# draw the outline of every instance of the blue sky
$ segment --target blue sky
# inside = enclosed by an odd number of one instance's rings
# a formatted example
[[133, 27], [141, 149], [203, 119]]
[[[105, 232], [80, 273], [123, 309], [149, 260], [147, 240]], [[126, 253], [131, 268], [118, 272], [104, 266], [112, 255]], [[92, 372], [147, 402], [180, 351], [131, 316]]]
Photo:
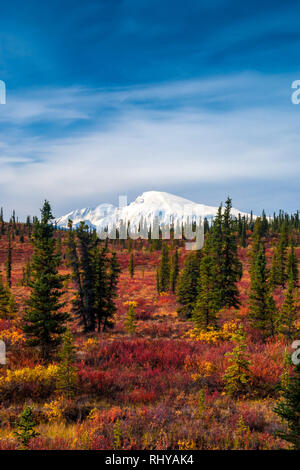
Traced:
[[48, 2], [16, 0], [1, 6], [0, 25], [0, 77], [7, 85], [7, 103], [0, 106], [0, 202], [8, 214], [14, 207], [21, 218], [29, 213], [36, 214], [45, 197], [49, 199], [57, 217], [77, 207], [94, 206], [102, 202], [117, 202], [119, 194], [127, 194], [130, 201], [142, 192], [151, 189], [171, 192], [205, 204], [216, 205], [230, 194], [235, 206], [242, 210], [260, 212], [264, 208], [269, 214], [280, 208], [289, 211], [297, 211], [299, 198], [300, 106], [291, 104], [291, 82], [300, 78], [300, 3], [295, 1], [260, 1], [138, 0], [56, 1]]

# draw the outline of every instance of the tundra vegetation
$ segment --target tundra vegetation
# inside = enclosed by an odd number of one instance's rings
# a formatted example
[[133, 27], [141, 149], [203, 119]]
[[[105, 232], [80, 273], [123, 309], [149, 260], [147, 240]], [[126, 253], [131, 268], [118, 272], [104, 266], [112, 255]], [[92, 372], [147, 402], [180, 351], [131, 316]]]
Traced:
[[74, 228], [70, 220], [68, 231], [55, 226], [50, 204], [45, 200], [39, 219], [28, 217], [25, 223], [19, 222], [14, 212], [8, 221], [0, 210], [0, 339], [6, 343], [7, 361], [0, 366], [0, 449], [244, 449], [285, 449], [300, 448], [300, 395], [299, 366], [291, 362], [292, 342], [300, 338], [298, 262], [300, 255], [300, 214], [288, 215], [282, 212], [271, 216], [231, 218], [231, 201], [229, 197], [212, 224], [205, 223], [205, 243], [202, 251], [185, 251], [185, 241], [172, 238], [168, 240], [99, 240], [96, 233], [83, 223]]

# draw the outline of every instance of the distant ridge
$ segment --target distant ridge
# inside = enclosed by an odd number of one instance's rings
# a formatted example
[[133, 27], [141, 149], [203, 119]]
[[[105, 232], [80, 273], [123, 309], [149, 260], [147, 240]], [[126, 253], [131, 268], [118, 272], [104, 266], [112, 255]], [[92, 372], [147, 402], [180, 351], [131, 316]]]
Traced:
[[[69, 218], [73, 221], [73, 225], [77, 226], [82, 220], [91, 227], [101, 231], [107, 228], [118, 227], [121, 220], [129, 222], [132, 227], [138, 227], [142, 219], [149, 226], [153, 224], [155, 218], [161, 224], [168, 224], [183, 220], [188, 216], [194, 215], [197, 218], [213, 218], [217, 213], [218, 207], [204, 205], [196, 203], [184, 198], [164, 192], [154, 191], [148, 191], [139, 196], [127, 206], [120, 208], [116, 207], [111, 204], [103, 203], [94, 208], [89, 208], [77, 209], [57, 219], [56, 220], [58, 227], [67, 228]], [[239, 214], [246, 217], [251, 215], [232, 208], [232, 215], [237, 218]]]

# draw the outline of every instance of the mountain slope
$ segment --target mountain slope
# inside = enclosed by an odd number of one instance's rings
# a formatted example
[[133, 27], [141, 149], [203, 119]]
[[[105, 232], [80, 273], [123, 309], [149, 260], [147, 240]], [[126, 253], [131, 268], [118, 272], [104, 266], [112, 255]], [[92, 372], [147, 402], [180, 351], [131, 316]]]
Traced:
[[[132, 227], [138, 227], [142, 219], [147, 223], [148, 227], [153, 224], [154, 219], [157, 218], [160, 224], [167, 224], [178, 221], [184, 221], [189, 216], [193, 216], [197, 218], [212, 218], [216, 215], [218, 208], [213, 206], [208, 206], [196, 203], [181, 197], [164, 192], [154, 191], [148, 191], [137, 197], [135, 201], [124, 207], [118, 208], [110, 204], [101, 204], [94, 208], [77, 209], [57, 219], [57, 226], [65, 228], [70, 218], [73, 222], [74, 226], [78, 225], [81, 221], [85, 221], [88, 225], [98, 230], [104, 230], [106, 226], [110, 229], [114, 226], [118, 227], [121, 219], [124, 222], [130, 222]], [[232, 215], [237, 217], [239, 213], [246, 216], [250, 215], [233, 208]]]

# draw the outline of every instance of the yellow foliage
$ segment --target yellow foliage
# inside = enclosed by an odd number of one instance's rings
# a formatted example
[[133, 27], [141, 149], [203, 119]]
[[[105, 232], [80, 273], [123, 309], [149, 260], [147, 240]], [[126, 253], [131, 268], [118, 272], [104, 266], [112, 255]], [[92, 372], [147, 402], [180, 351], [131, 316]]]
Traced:
[[64, 398], [60, 397], [56, 400], [54, 400], [49, 403], [44, 404], [44, 411], [49, 423], [58, 422], [60, 423], [64, 421], [63, 414], [63, 399]]
[[74, 448], [78, 449], [78, 445], [81, 450], [89, 450], [92, 437], [92, 435], [89, 431], [88, 429], [82, 429], [80, 432], [80, 434], [76, 440], [73, 442]]
[[57, 374], [58, 366], [54, 365], [50, 365], [46, 367], [41, 365], [39, 365], [33, 368], [26, 367], [26, 368], [13, 370], [7, 369], [6, 375], [0, 376], [0, 389], [12, 383], [21, 385], [22, 383], [27, 382], [39, 383], [45, 385], [47, 385], [51, 380], [55, 378]]
[[184, 367], [186, 371], [191, 372], [191, 376], [192, 380], [196, 382], [198, 379], [211, 376], [216, 370], [216, 366], [214, 363], [207, 361], [202, 361], [200, 360], [196, 361], [192, 359], [188, 356], [185, 361]]
[[99, 343], [97, 338], [89, 338], [88, 340], [83, 343], [83, 350], [86, 351], [91, 351], [95, 349], [95, 348], [99, 346]]
[[42, 423], [38, 425], [37, 430], [43, 438], [48, 439], [51, 441], [55, 439], [63, 439], [66, 443], [66, 441], [70, 442], [70, 448], [74, 448], [73, 443], [76, 440], [77, 424], [66, 424], [63, 422], [52, 422], [50, 423]]
[[294, 325], [297, 330], [300, 330], [300, 321], [298, 320], [297, 320], [293, 323]]
[[97, 408], [93, 408], [90, 412], [88, 416], [87, 417], [88, 420], [94, 422], [92, 421], [96, 421], [99, 415], [99, 410]]
[[0, 334], [0, 340], [4, 341], [6, 345], [14, 346], [23, 344], [25, 341], [25, 337], [20, 330], [14, 328], [12, 329], [6, 329], [1, 331]]
[[182, 441], [179, 440], [178, 443], [178, 449], [181, 450], [194, 450], [196, 449], [196, 445], [195, 441], [192, 440]]
[[137, 308], [138, 303], [135, 301], [127, 301], [122, 305], [127, 306], [131, 306], [135, 308], [136, 306]]
[[238, 323], [231, 321], [233, 322], [228, 322], [223, 325], [222, 329], [218, 330], [211, 327], [209, 327], [207, 331], [202, 331], [195, 328], [189, 331], [188, 334], [189, 338], [199, 341], [202, 341], [206, 343], [210, 343], [215, 344], [220, 341], [230, 340], [238, 327]]

